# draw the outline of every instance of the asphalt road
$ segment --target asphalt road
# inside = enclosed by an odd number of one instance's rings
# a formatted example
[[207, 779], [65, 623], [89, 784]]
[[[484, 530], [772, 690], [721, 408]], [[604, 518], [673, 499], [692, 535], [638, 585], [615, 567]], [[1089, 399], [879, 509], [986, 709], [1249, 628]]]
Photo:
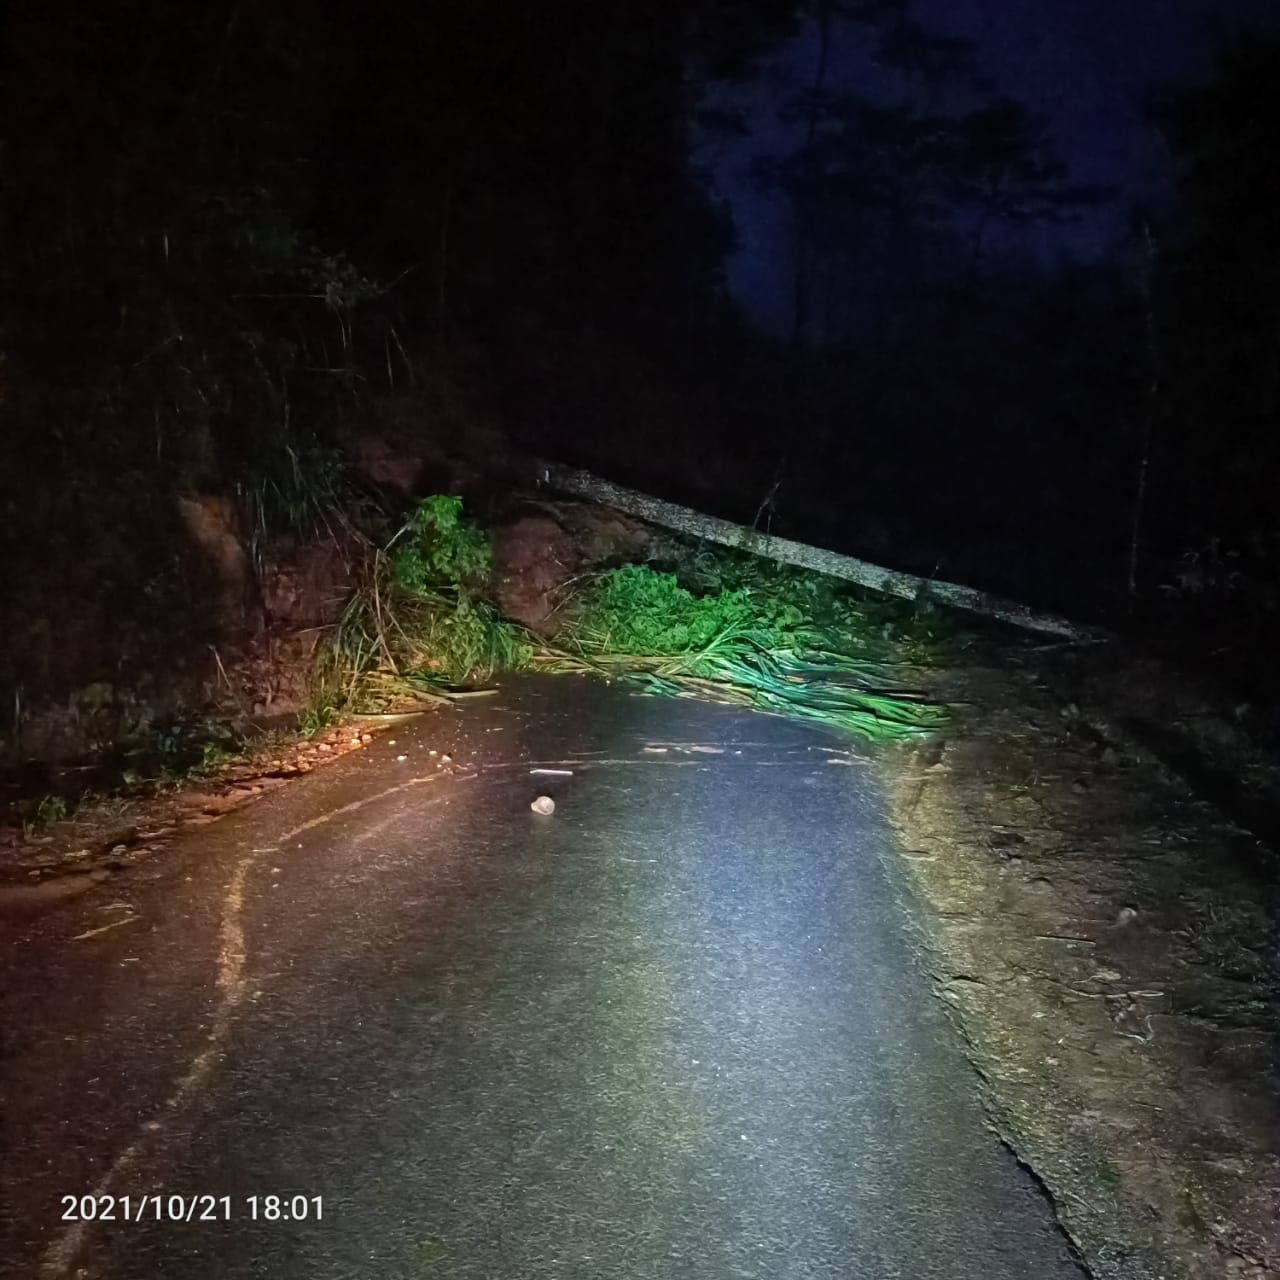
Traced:
[[[406, 723], [365, 749], [185, 838], [157, 862], [29, 921], [0, 921], [4, 954], [0, 1275], [25, 1277], [502, 1280], [818, 1280], [1056, 1280], [1080, 1276], [1038, 1190], [984, 1126], [970, 1069], [919, 965], [869, 764], [838, 739], [780, 720], [565, 678], [516, 682], [497, 699]], [[558, 802], [550, 818], [529, 809], [540, 791]], [[535, 766], [573, 771], [571, 776], [530, 776]]]

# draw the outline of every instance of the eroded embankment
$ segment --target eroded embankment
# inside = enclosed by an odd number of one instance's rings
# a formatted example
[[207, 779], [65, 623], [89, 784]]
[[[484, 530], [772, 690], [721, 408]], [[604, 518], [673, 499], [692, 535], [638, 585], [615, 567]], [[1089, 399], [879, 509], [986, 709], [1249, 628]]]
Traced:
[[965, 1035], [997, 1129], [1042, 1180], [1089, 1265], [1100, 1277], [1259, 1278], [1280, 1272], [1280, 1162], [1275, 1151], [1277, 991], [1275, 925], [1254, 836], [1232, 824], [1132, 740], [1098, 733], [1107, 716], [1063, 702], [1046, 657], [1013, 648], [943, 676], [941, 693], [967, 706], [944, 743], [891, 756], [885, 764], [886, 788], [911, 883], [921, 897], [935, 979]]

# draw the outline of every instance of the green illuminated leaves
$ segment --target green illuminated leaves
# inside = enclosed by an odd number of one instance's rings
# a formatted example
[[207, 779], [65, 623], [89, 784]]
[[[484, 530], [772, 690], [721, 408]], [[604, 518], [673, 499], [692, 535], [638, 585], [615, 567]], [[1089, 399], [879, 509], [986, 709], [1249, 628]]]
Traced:
[[396, 540], [390, 555], [391, 572], [394, 583], [403, 590], [421, 595], [440, 590], [455, 589], [484, 576], [490, 568], [491, 551], [488, 536], [475, 525], [462, 517], [462, 499], [455, 496], [435, 495], [421, 500]]
[[676, 576], [642, 565], [627, 565], [600, 573], [580, 596], [560, 634], [567, 651], [545, 655], [538, 664], [552, 671], [590, 671], [637, 680], [656, 694], [696, 696], [814, 720], [872, 739], [902, 739], [929, 732], [940, 724], [944, 711], [919, 695], [891, 684], [884, 663], [867, 654], [885, 655], [888, 649], [882, 625], [812, 574], [747, 569], [731, 559], [702, 566], [702, 578], [721, 585], [701, 596], [682, 586]]

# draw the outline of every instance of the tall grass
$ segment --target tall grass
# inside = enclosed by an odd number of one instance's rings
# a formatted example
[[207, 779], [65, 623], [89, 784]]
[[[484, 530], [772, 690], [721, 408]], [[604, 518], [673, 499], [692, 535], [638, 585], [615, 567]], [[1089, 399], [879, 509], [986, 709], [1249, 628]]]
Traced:
[[503, 618], [481, 592], [490, 568], [490, 542], [482, 530], [461, 516], [461, 499], [438, 496], [422, 500], [390, 543], [372, 554], [360, 585], [318, 657], [313, 679], [313, 717], [344, 710], [382, 710], [409, 702], [445, 702], [482, 692], [477, 687], [500, 671], [527, 667], [533, 650], [523, 630]]

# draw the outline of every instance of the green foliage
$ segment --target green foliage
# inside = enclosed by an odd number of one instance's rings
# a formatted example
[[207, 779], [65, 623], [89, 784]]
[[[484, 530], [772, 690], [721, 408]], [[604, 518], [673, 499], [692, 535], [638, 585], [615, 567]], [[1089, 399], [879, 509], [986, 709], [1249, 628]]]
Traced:
[[524, 631], [504, 618], [480, 593], [492, 557], [488, 535], [462, 515], [462, 499], [439, 495], [423, 499], [387, 548], [374, 554], [363, 585], [349, 604], [328, 645], [322, 649], [313, 677], [313, 704], [328, 709], [380, 709], [409, 700], [443, 701], [467, 694], [499, 672], [527, 667], [534, 649]]
[[683, 654], [703, 648], [728, 628], [743, 626], [751, 616], [751, 603], [745, 590], [724, 590], [714, 595], [696, 596], [680, 585], [675, 575], [632, 563], [600, 574], [579, 612], [579, 632], [603, 650], [623, 654]]
[[503, 618], [488, 602], [460, 591], [452, 600], [442, 595], [425, 601], [427, 608], [408, 611], [400, 616], [412, 622], [412, 633], [403, 651], [413, 659], [409, 670], [428, 683], [455, 686], [486, 680], [499, 671], [518, 669], [527, 664], [532, 649], [521, 631]]
[[421, 500], [396, 540], [390, 555], [391, 577], [397, 587], [410, 594], [423, 595], [442, 590], [459, 590], [488, 574], [491, 558], [491, 549], [487, 535], [475, 525], [462, 517], [462, 499], [455, 496], [435, 495]]
[[932, 606], [869, 595], [827, 576], [775, 563], [747, 553], [702, 548], [692, 553], [671, 572], [661, 572], [650, 566], [628, 565], [600, 574], [579, 600], [575, 625], [590, 632], [602, 648], [619, 653], [676, 654], [701, 648], [728, 627], [750, 631], [766, 648], [832, 648], [866, 657], [929, 666], [943, 661], [949, 634], [945, 616]]
[[941, 722], [942, 710], [888, 680], [886, 662], [893, 647], [882, 631], [868, 638], [856, 630], [872, 613], [811, 574], [764, 569], [742, 557], [702, 556], [695, 564], [695, 575], [716, 587], [702, 596], [681, 585], [676, 575], [640, 565], [627, 565], [598, 574], [571, 608], [560, 638], [566, 651], [545, 657], [543, 669], [566, 671], [594, 670], [639, 680], [654, 692], [673, 695], [687, 693], [815, 720], [873, 739], [900, 739], [932, 731]]
[[719, 550], [702, 554], [690, 563], [685, 573], [696, 591], [745, 591], [752, 602], [758, 623], [779, 634], [776, 644], [795, 642], [792, 632], [813, 629], [822, 634], [830, 647], [856, 652], [865, 657], [926, 667], [944, 662], [952, 633], [946, 614], [926, 601], [912, 602], [870, 593], [831, 577], [738, 552]]

